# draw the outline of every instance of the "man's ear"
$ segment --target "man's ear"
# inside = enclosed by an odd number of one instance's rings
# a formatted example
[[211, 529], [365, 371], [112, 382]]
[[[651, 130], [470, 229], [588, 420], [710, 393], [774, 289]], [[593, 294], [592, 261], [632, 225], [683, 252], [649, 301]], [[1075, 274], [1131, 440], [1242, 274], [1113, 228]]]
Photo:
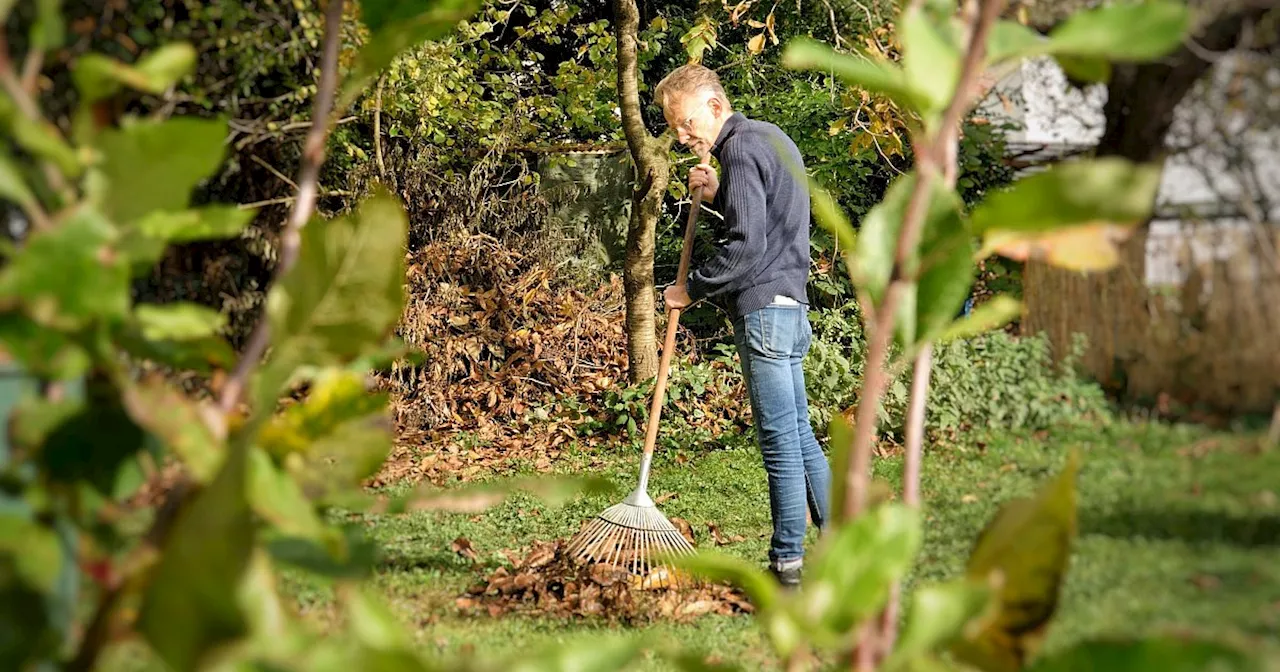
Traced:
[[710, 105], [715, 117], [718, 119], [724, 116], [725, 109], [724, 101], [717, 95], [712, 94], [708, 100], [708, 104]]

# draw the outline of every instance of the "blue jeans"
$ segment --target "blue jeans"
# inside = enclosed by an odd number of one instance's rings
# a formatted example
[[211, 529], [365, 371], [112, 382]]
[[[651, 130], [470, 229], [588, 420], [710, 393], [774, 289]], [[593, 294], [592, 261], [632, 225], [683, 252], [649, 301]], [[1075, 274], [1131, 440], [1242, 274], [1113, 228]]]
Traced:
[[775, 303], [737, 319], [733, 325], [745, 384], [748, 390], [757, 437], [767, 475], [773, 528], [769, 559], [776, 563], [803, 558], [807, 506], [815, 525], [821, 529], [828, 518], [831, 474], [827, 460], [816, 440], [810, 424], [802, 360], [809, 350], [812, 334], [806, 306]]

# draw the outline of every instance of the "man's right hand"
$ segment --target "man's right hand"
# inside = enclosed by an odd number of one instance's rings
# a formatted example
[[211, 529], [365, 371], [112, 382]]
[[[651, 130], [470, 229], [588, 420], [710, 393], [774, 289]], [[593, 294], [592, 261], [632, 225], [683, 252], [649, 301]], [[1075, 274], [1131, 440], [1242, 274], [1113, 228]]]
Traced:
[[689, 186], [691, 192], [699, 187], [703, 187], [703, 201], [711, 201], [714, 197], [718, 190], [719, 184], [718, 176], [713, 168], [709, 164], [701, 163], [690, 169]]

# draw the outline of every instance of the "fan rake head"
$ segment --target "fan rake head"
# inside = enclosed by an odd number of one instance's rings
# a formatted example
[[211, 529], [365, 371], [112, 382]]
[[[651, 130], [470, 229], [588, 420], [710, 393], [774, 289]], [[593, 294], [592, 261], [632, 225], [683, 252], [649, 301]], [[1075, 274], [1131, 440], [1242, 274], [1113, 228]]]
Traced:
[[[566, 548], [567, 555], [576, 561], [603, 563], [623, 568], [640, 577], [648, 577], [657, 569], [663, 566], [660, 556], [693, 555], [695, 548], [668, 519], [651, 503], [637, 503], [625, 501], [605, 510], [587, 524], [571, 539]], [[668, 570], [672, 585], [676, 584], [678, 572]]]

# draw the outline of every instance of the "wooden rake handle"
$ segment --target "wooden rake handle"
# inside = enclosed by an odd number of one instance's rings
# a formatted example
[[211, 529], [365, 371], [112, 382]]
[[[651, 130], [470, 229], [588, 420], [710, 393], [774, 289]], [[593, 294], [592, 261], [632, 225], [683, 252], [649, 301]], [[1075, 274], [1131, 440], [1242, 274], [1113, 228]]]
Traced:
[[[666, 332], [647, 424], [644, 452], [646, 466], [655, 448], [660, 416], [670, 365], [674, 350], [679, 317], [681, 309], [668, 307]], [[703, 191], [701, 187], [695, 189], [684, 235], [682, 252], [676, 282], [677, 286], [686, 287], [691, 257], [695, 228], [703, 197]], [[647, 482], [648, 470], [644, 468], [642, 480]], [[705, 158], [700, 157], [701, 161], [705, 162]]]

